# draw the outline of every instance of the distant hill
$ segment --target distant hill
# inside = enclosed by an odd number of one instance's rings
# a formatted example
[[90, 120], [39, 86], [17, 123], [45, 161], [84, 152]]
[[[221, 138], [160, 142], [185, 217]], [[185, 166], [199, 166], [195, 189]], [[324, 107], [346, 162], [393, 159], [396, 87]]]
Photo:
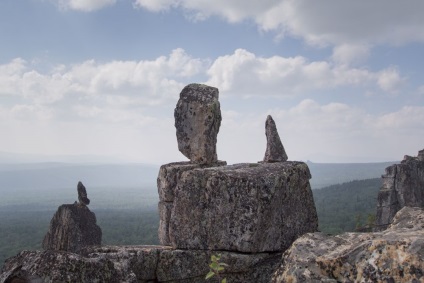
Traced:
[[382, 185], [382, 178], [374, 178], [365, 180], [353, 181], [341, 184], [333, 185], [325, 188], [313, 190], [314, 199], [318, 215], [319, 223], [319, 229], [323, 232], [331, 234], [336, 234], [348, 231], [354, 231], [357, 225], [361, 226], [366, 224], [368, 217], [373, 217], [376, 212], [377, 195], [379, 190]]
[[[0, 163], [0, 191], [7, 189], [50, 189], [76, 186], [77, 182], [81, 181], [89, 187], [115, 186], [124, 187], [131, 187], [144, 185], [148, 185], [152, 187], [156, 187], [156, 180], [159, 169], [159, 165], [152, 165], [139, 163], [121, 164], [106, 164], [98, 163], [94, 164], [86, 163], [69, 163], [45, 162], [43, 163]], [[385, 168], [397, 162], [367, 163], [315, 163], [308, 161], [307, 163], [310, 169], [312, 175], [311, 184], [312, 189], [322, 188], [330, 185], [343, 183], [355, 180], [360, 180], [374, 178], [379, 178], [385, 172]]]
[[310, 170], [312, 177], [310, 181], [312, 189], [317, 189], [336, 184], [339, 184], [355, 180], [361, 180], [375, 178], [380, 178], [385, 172], [385, 168], [396, 163], [400, 163], [398, 161], [373, 163], [314, 163], [308, 160], [307, 164]]

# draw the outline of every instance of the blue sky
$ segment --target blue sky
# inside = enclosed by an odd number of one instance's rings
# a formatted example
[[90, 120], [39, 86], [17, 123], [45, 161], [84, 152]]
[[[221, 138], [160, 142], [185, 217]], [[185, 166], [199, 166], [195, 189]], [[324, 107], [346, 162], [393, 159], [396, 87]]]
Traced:
[[0, 127], [2, 133], [0, 151], [41, 155], [99, 155], [123, 160], [158, 164], [186, 159], [178, 152], [172, 111], [185, 84], [196, 82], [205, 83], [219, 88], [223, 121], [218, 138], [218, 157], [228, 163], [261, 161], [265, 150], [264, 122], [268, 113], [273, 116], [290, 160], [311, 160], [317, 162], [362, 162], [400, 160], [404, 154], [414, 155], [424, 147], [424, 75], [424, 2], [384, 0], [369, 1], [241, 0], [225, 1], [185, 0], [2, 0], [0, 6]]

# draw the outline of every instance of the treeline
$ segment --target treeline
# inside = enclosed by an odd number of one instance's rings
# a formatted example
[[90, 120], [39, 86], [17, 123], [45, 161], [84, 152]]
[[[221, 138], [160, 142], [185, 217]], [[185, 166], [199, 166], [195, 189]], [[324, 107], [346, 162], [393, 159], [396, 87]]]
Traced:
[[[111, 193], [105, 195], [108, 191], [104, 189], [102, 194], [92, 198], [100, 205], [89, 208], [96, 214], [98, 225], [102, 228], [103, 236], [103, 244], [118, 245], [138, 245], [145, 244], [150, 245], [159, 244], [157, 233], [159, 222], [159, 217], [157, 209], [157, 192], [154, 197], [149, 195], [148, 191], [143, 192], [143, 197], [135, 194], [130, 194], [131, 190], [125, 190], [126, 197], [119, 198]], [[313, 190], [314, 198], [318, 214], [320, 231], [330, 234], [336, 234], [348, 231], [355, 231], [359, 227], [366, 225], [369, 218], [375, 216], [377, 195], [381, 184], [381, 178], [372, 179], [350, 182], [331, 186], [321, 189]], [[6, 258], [13, 256], [22, 250], [34, 250], [41, 249], [41, 244], [55, 210], [41, 206], [18, 204], [16, 201], [14, 205], [0, 207], [0, 267]], [[128, 209], [123, 209], [123, 202], [127, 202]], [[110, 203], [110, 199], [120, 199], [114, 203]], [[95, 195], [96, 190], [90, 190], [94, 193], [89, 196]]]
[[319, 220], [319, 228], [322, 232], [330, 234], [337, 234], [348, 231], [354, 231], [371, 223], [375, 218], [378, 191], [382, 184], [381, 178], [347, 182], [342, 184], [334, 185], [321, 189], [313, 190], [313, 193]]
[[[97, 224], [101, 227], [103, 235], [102, 240], [102, 244], [119, 245], [142, 245], [140, 244], [152, 245], [159, 244], [157, 233], [159, 221], [159, 216], [157, 210], [140, 210], [130, 209], [128, 210], [103, 210], [95, 211], [97, 220]], [[9, 213], [2, 211], [0, 215], [0, 268], [6, 259], [15, 255], [23, 250], [41, 250], [42, 240], [48, 229], [50, 221], [56, 211], [14, 211]]]

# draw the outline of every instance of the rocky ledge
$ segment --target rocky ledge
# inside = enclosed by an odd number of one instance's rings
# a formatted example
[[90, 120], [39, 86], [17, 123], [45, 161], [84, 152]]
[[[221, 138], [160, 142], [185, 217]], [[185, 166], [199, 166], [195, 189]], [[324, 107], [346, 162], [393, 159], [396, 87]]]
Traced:
[[23, 251], [16, 256], [7, 260], [0, 276], [0, 283], [35, 282], [39, 283], [56, 282], [133, 282], [141, 283], [146, 282], [188, 283], [206, 282], [205, 277], [209, 270], [210, 258], [212, 254], [221, 254], [221, 262], [229, 264], [223, 275], [230, 282], [263, 283], [270, 282], [273, 271], [279, 265], [281, 258], [281, 253], [261, 253], [252, 255], [239, 253], [227, 252], [198, 251], [178, 250], [163, 246], [104, 246], [100, 247], [85, 247], [79, 254], [68, 252], [50, 250], [42, 251]]
[[280, 267], [274, 275], [272, 282], [335, 282], [420, 282], [424, 282], [424, 209], [418, 208], [404, 207], [397, 213], [388, 229], [382, 232], [368, 233], [346, 233], [336, 236], [330, 236], [319, 233], [310, 233], [298, 238], [283, 255], [283, 259]]

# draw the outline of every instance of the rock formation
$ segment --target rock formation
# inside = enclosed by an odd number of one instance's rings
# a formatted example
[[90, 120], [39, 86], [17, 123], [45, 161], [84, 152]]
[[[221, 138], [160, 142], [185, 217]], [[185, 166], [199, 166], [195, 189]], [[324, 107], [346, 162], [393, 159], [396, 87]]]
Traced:
[[221, 117], [220, 104], [218, 100], [219, 94], [218, 89], [216, 88], [200, 84], [189, 84], [181, 91], [179, 100], [174, 111], [176, 132], [179, 150], [191, 161], [195, 163], [206, 164], [214, 163], [218, 160], [216, 150], [217, 136], [221, 122]]
[[80, 204], [83, 205], [89, 205], [90, 201], [87, 196], [86, 188], [85, 187], [82, 183], [83, 182], [79, 182], [77, 186], [78, 198]]
[[159, 240], [162, 245], [171, 245], [169, 238], [169, 224], [172, 210], [173, 206], [175, 191], [177, 187], [178, 180], [180, 180], [182, 173], [195, 169], [208, 168], [212, 166], [223, 166], [227, 163], [223, 161], [218, 161], [214, 164], [209, 165], [203, 164], [198, 164], [190, 162], [177, 162], [164, 165], [160, 166], [159, 174], [157, 180], [157, 184], [159, 196], [159, 205], [158, 203], [160, 220], [158, 232]]
[[42, 247], [46, 250], [56, 250], [73, 252], [78, 253], [84, 246], [101, 245], [102, 232], [100, 228], [96, 223], [96, 218], [94, 213], [90, 211], [86, 205], [89, 203], [85, 188], [80, 181], [78, 184], [78, 196], [80, 200], [80, 204], [76, 202], [73, 204], [63, 204], [58, 209], [51, 220], [49, 229], [43, 240]]
[[424, 207], [424, 150], [420, 150], [417, 157], [405, 156], [403, 161], [399, 164], [395, 164], [386, 168], [386, 174], [382, 176], [383, 180], [383, 184], [378, 195], [377, 211], [376, 218], [376, 230], [384, 230], [391, 222], [395, 214], [404, 206], [419, 207]]
[[280, 162], [282, 163], [243, 164], [191, 170], [182, 173], [174, 193], [174, 199], [169, 222], [169, 237], [172, 246], [176, 248], [202, 250], [224, 250], [250, 253], [265, 252], [281, 252], [288, 248], [295, 239], [304, 233], [317, 231], [318, 221], [312, 194], [309, 183], [310, 175], [307, 165], [301, 162]]
[[290, 282], [294, 283], [313, 282], [417, 282], [424, 282], [424, 209], [404, 207], [395, 216], [392, 223], [386, 231], [373, 233], [346, 233], [336, 236], [330, 236], [319, 233], [306, 234], [295, 241], [290, 248], [284, 253], [280, 268], [275, 272], [272, 282], [277, 283]]
[[[164, 246], [100, 246], [101, 230], [96, 224], [95, 215], [86, 206], [89, 202], [83, 183], [78, 183], [79, 204], [61, 205], [53, 218], [43, 244], [45, 251], [25, 251], [7, 260], [0, 273], [0, 283], [21, 282], [154, 282], [180, 283], [211, 282], [205, 280], [211, 255], [221, 253], [221, 262], [228, 264], [223, 275], [230, 282], [258, 283], [285, 282], [424, 282], [424, 211], [419, 208], [404, 208], [398, 212], [388, 230], [376, 233], [347, 233], [337, 236], [327, 236], [317, 232], [318, 221], [309, 181], [311, 177], [308, 166], [304, 162], [288, 161], [272, 117], [268, 116], [266, 124], [267, 148], [263, 162], [229, 165], [217, 159], [216, 140], [221, 120], [217, 88], [192, 83], [182, 90], [175, 112], [175, 121], [179, 150], [191, 160], [162, 165], [157, 180], [160, 218], [159, 239]], [[422, 190], [424, 150], [419, 152], [418, 157], [407, 157], [402, 163], [388, 168], [385, 182], [390, 198], [386, 202], [384, 193], [378, 198], [385, 201], [379, 207], [381, 216], [394, 214], [393, 210], [424, 199]]]
[[283, 145], [281, 141], [277, 130], [276, 125], [271, 115], [268, 115], [266, 121], [265, 127], [266, 131], [267, 145], [265, 154], [263, 162], [282, 162], [287, 161], [288, 157], [286, 153]]
[[[318, 223], [316, 211], [309, 183], [310, 173], [306, 164], [301, 162], [285, 162], [287, 157], [271, 116], [267, 117], [266, 130], [268, 144], [265, 159], [266, 163], [247, 163], [228, 166], [207, 153], [213, 151], [216, 157], [216, 136], [219, 130], [220, 114], [217, 89], [203, 85], [193, 84], [185, 87], [181, 93], [175, 112], [175, 122], [180, 151], [190, 158], [191, 162], [170, 163], [162, 166], [159, 172], [158, 180], [160, 224], [159, 237], [161, 244], [180, 249], [203, 250], [223, 250], [253, 253], [266, 252], [283, 252], [299, 235], [317, 230]], [[209, 140], [205, 146], [208, 150], [203, 151], [196, 148], [200, 140]]]
[[[178, 283], [196, 283], [203, 282], [208, 283], [216, 281], [204, 279], [209, 270], [209, 264], [212, 251], [175, 250], [169, 247], [161, 246], [103, 246], [101, 247], [85, 247], [80, 254], [66, 253], [55, 251], [23, 251], [16, 256], [7, 260], [1, 271], [0, 278], [0, 283], [19, 282], [41, 282], [45, 283], [62, 282], [116, 282], [139, 283], [155, 282]], [[227, 278], [227, 282], [262, 283], [270, 282], [273, 271], [279, 266], [282, 253], [262, 253], [253, 255], [221, 251], [221, 261], [229, 264], [223, 275]]]

